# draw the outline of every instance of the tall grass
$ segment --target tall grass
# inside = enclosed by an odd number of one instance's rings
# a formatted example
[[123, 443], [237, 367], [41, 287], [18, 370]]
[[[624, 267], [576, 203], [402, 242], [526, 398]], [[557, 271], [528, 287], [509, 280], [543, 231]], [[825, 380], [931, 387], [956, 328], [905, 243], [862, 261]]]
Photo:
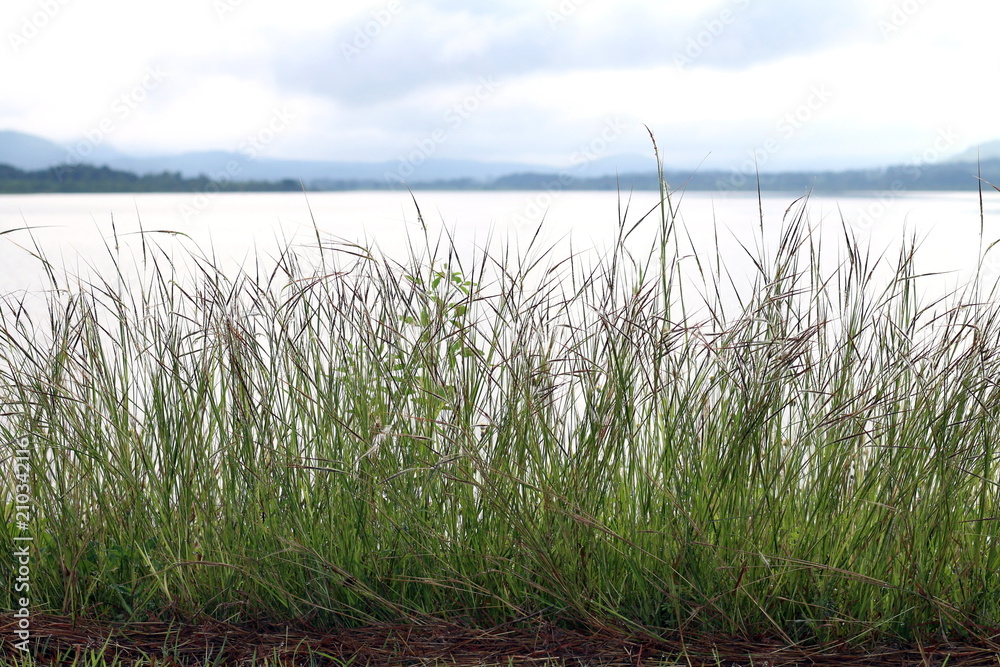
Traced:
[[[144, 260], [130, 277], [125, 268], [70, 289], [54, 273], [44, 318], [11, 295], [3, 302], [0, 338], [0, 430], [5, 443], [24, 437], [34, 453], [31, 480], [37, 507], [31, 599], [53, 612], [112, 618], [205, 614], [232, 621], [263, 618], [343, 625], [435, 618], [488, 626], [540, 616], [569, 623], [687, 632], [776, 634], [790, 641], [843, 638], [855, 641], [983, 634], [1000, 622], [1000, 311], [983, 278], [939, 300], [922, 298], [913, 242], [902, 245], [897, 259], [871, 258], [849, 234], [833, 243], [809, 228], [804, 201], [789, 211], [777, 242], [754, 254], [756, 277], [743, 288], [709, 252], [692, 255], [666, 190], [663, 205], [639, 225], [659, 225], [659, 240], [639, 253], [631, 241], [634, 221], [620, 220], [618, 242], [603, 256], [559, 254], [534, 242], [521, 252], [500, 245], [464, 260], [448, 237], [413, 239], [408, 259], [399, 263], [366, 247], [328, 242], [317, 232], [320, 248], [289, 248], [268, 267], [228, 274], [195, 250], [185, 258], [195, 269], [181, 275], [171, 250], [143, 241]], [[14, 532], [12, 495], [7, 495], [1, 531]], [[875, 267], [889, 264], [893, 276], [881, 280]]]

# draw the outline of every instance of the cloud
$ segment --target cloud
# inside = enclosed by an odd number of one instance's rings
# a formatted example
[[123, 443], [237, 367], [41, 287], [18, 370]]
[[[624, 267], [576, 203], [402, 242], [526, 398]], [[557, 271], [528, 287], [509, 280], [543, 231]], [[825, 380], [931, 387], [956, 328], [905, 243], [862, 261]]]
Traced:
[[663, 66], [674, 62], [694, 40], [702, 40], [709, 29], [709, 46], [702, 47], [695, 65], [737, 69], [748, 68], [766, 61], [817, 50], [870, 33], [874, 23], [858, 0], [816, 7], [789, 0], [728, 0], [698, 14], [680, 13], [672, 3], [656, 6], [634, 1], [609, 6], [570, 0], [544, 7], [534, 3], [510, 2], [471, 9], [454, 1], [420, 2], [394, 1], [379, 9], [364, 13], [330, 31], [297, 37], [295, 45], [277, 40], [266, 60], [278, 85], [287, 90], [315, 94], [349, 105], [367, 106], [400, 99], [423, 90], [466, 85], [484, 75], [506, 79], [534, 73]]
[[[805, 3], [795, 0], [772, 0], [768, 2], [755, 2], [751, 0], [732, 0], [723, 7], [696, 20], [683, 45], [684, 49], [705, 43], [702, 56], [696, 59], [694, 65], [736, 69], [744, 69], [774, 60], [821, 51], [834, 46], [840, 47], [853, 42], [872, 39], [877, 36], [877, 23], [870, 11], [858, 0], [851, 0], [835, 3]], [[728, 10], [729, 14], [723, 17], [723, 10]]]
[[[807, 3], [800, 0], [619, 0], [496, 0], [487, 4], [460, 0], [367, 0], [319, 5], [311, 0], [288, 0], [278, 14], [271, 3], [241, 2], [237, 10], [220, 18], [208, 0], [177, 0], [166, 10], [148, 11], [127, 0], [93, 0], [69, 5], [21, 52], [0, 52], [0, 126], [75, 141], [111, 113], [114, 101], [141, 80], [145, 66], [163, 67], [170, 77], [135, 113], [117, 123], [107, 142], [124, 150], [232, 149], [277, 108], [293, 108], [298, 121], [268, 149], [276, 156], [381, 160], [406, 153], [443, 126], [448, 137], [435, 145], [435, 156], [563, 162], [602, 129], [606, 117], [624, 116], [653, 127], [670, 165], [695, 164], [711, 151], [710, 163], [740, 158], [771, 136], [781, 116], [800, 105], [811, 85], [829, 85], [836, 97], [773, 161], [774, 166], [798, 160], [832, 161], [842, 153], [887, 160], [941, 126], [955, 126], [969, 142], [995, 136], [996, 93], [981, 77], [999, 58], [990, 42], [1000, 11], [977, 0], [907, 3], [897, 0], [845, 0], [835, 3]], [[459, 127], [447, 111], [473, 94], [484, 76], [500, 85]], [[649, 139], [639, 129], [616, 140], [614, 151], [646, 153]], [[37, 0], [9, 0], [10, 27], [37, 9]], [[895, 29], [888, 37], [879, 25], [891, 20]], [[689, 49], [697, 55], [679, 68]]]
[[280, 46], [273, 55], [274, 80], [282, 87], [329, 97], [347, 105], [369, 105], [396, 100], [422, 90], [462, 85], [483, 76], [521, 74], [546, 65], [555, 55], [555, 50], [545, 49], [553, 36], [545, 23], [523, 14], [503, 15], [459, 11], [443, 12], [428, 6], [408, 7], [392, 17], [365, 15], [328, 35], [314, 35], [293, 49]]

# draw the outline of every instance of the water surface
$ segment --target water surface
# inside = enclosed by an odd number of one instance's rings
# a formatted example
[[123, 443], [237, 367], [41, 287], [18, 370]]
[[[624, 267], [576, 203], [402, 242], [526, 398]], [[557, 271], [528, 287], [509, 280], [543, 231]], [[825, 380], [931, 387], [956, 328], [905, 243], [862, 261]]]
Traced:
[[[0, 236], [0, 293], [42, 289], [47, 283], [42, 265], [33, 255], [39, 248], [53, 264], [73, 274], [87, 274], [91, 267], [105, 274], [111, 268], [110, 253], [142, 257], [141, 230], [152, 233], [145, 237], [168, 249], [196, 246], [230, 269], [252, 266], [259, 256], [273, 256], [289, 244], [315, 247], [317, 229], [324, 244], [344, 240], [374, 246], [400, 259], [406, 255], [407, 238], [419, 240], [423, 236], [417, 206], [432, 236], [449, 229], [464, 252], [503, 240], [525, 249], [544, 219], [538, 244], [563, 244], [562, 253], [610, 246], [618, 233], [622, 217], [629, 228], [650, 211], [654, 213], [633, 232], [631, 247], [641, 250], [653, 243], [659, 222], [658, 193], [640, 192], [620, 197], [615, 192], [417, 192], [415, 202], [408, 192], [365, 192], [311, 193], [153, 194], [0, 195], [0, 231], [32, 227]], [[885, 252], [894, 258], [903, 239], [914, 235], [922, 244], [919, 267], [926, 272], [948, 272], [953, 283], [967, 277], [976, 265], [980, 245], [980, 207], [977, 193], [913, 193], [888, 196], [866, 195], [812, 196], [807, 203], [808, 219], [831, 245], [841, 241], [845, 228], [876, 255]], [[702, 257], [717, 255], [735, 276], [752, 275], [753, 267], [744, 248], [756, 249], [763, 230], [764, 247], [773, 249], [786, 212], [796, 199], [792, 194], [767, 193], [758, 207], [757, 194], [692, 192], [673, 198], [685, 231]], [[1000, 236], [1000, 196], [985, 195], [982, 241], [986, 247]], [[1000, 274], [1000, 246], [987, 256], [984, 271], [988, 278]], [[158, 231], [180, 232], [169, 236]]]

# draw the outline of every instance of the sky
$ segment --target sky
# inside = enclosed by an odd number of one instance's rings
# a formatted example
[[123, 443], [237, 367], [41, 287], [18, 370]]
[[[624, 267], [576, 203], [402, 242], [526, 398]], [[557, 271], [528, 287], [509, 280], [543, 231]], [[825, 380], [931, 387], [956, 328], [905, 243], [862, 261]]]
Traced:
[[1000, 4], [983, 0], [724, 0], [720, 1], [654, 0], [389, 0], [338, 2], [251, 0], [4, 0], [0, 13], [0, 128], [36, 134], [62, 143], [81, 140], [139, 155], [222, 149], [275, 158], [373, 161], [451, 158], [566, 166], [616, 154], [652, 155], [650, 129], [667, 168], [726, 168], [755, 158], [761, 170], [850, 168], [933, 161], [1000, 136], [997, 120]]

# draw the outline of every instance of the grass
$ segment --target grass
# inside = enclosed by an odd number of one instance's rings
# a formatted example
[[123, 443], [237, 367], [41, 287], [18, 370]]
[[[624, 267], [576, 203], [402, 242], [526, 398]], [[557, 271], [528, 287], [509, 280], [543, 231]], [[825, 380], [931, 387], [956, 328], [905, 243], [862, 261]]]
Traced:
[[[228, 623], [291, 622], [322, 628], [447, 622], [480, 629], [548, 622], [570, 629], [607, 628], [665, 636], [771, 636], [788, 645], [983, 640], [1000, 627], [1000, 319], [995, 291], [982, 276], [942, 298], [923, 297], [914, 241], [901, 244], [897, 258], [871, 257], [848, 231], [833, 243], [809, 227], [804, 200], [790, 210], [778, 239], [751, 251], [757, 274], [746, 288], [725, 271], [726, 258], [691, 251], [671, 193], [664, 189], [662, 205], [639, 220], [620, 219], [618, 240], [605, 255], [560, 255], [534, 241], [524, 250], [494, 245], [464, 260], [447, 235], [411, 240], [409, 257], [401, 263], [359, 245], [331, 243], [316, 229], [317, 248], [288, 248], [271, 263], [229, 275], [195, 248], [182, 258], [143, 237], [141, 258], [131, 275], [114, 238], [115, 272], [89, 281], [64, 280], [42, 255], [53, 283], [41, 315], [26, 296], [7, 295], [0, 307], [0, 436], [9, 468], [15, 447], [31, 450], [31, 609], [78, 618], [112, 621], [209, 618]], [[0, 539], [21, 535], [15, 523], [14, 477], [7, 482]], [[633, 231], [656, 226], [658, 242], [636, 251]], [[12, 609], [18, 597], [8, 585], [0, 597]]]

